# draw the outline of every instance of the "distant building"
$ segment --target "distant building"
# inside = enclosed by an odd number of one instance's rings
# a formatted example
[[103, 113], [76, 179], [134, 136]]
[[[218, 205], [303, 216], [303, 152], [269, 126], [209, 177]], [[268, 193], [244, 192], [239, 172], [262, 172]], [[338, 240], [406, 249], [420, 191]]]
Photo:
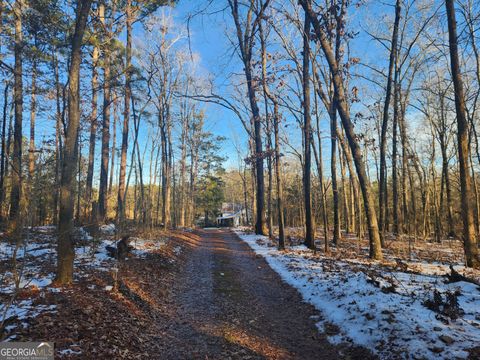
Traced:
[[217, 225], [221, 227], [237, 227], [246, 224], [246, 211], [240, 204], [230, 203], [223, 203], [221, 210], [221, 216], [217, 217]]

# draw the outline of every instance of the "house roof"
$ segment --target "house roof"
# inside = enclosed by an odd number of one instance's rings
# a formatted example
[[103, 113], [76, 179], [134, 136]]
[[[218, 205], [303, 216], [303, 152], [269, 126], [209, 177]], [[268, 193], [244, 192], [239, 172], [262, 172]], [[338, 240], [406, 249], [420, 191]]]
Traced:
[[231, 219], [241, 216], [242, 210], [241, 210], [237, 212], [236, 213], [222, 216], [217, 217], [217, 220], [227, 219]]

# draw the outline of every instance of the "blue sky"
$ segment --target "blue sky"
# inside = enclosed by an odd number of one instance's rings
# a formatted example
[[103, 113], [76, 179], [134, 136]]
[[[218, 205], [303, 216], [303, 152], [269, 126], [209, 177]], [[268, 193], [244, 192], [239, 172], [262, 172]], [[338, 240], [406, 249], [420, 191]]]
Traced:
[[[201, 63], [200, 64], [203, 69], [215, 77], [215, 83], [220, 87], [218, 91], [222, 91], [221, 85], [229, 83], [228, 72], [241, 69], [238, 56], [233, 54], [233, 50], [227, 39], [225, 32], [227, 25], [233, 30], [229, 11], [224, 13], [212, 14], [200, 14], [192, 18], [189, 23], [191, 51], [200, 54]], [[206, 110], [206, 130], [226, 138], [222, 151], [227, 158], [226, 167], [237, 167], [237, 154], [233, 143], [235, 137], [243, 144], [247, 138], [245, 131], [236, 115], [229, 110], [214, 104], [202, 104]], [[196, 13], [205, 6], [204, 1], [180, 0], [177, 6], [171, 11], [176, 22], [186, 25], [189, 15]], [[219, 9], [218, 1], [206, 12], [211, 12]]]
[[[234, 26], [228, 7], [223, 11], [219, 11], [227, 5], [226, 1], [218, 0], [205, 12], [209, 14], [201, 14], [192, 18], [190, 22], [190, 45], [193, 53], [199, 53], [201, 71], [211, 74], [215, 79], [217, 87], [216, 92], [228, 97], [228, 92], [231, 72], [244, 77], [242, 70], [243, 66], [229, 41], [228, 36], [235, 39]], [[349, 26], [360, 31], [351, 46], [352, 56], [357, 56], [368, 63], [377, 62], [374, 58], [383, 59], [378, 55], [384, 52], [361, 29], [367, 27], [371, 28], [383, 22], [377, 20], [386, 12], [393, 17], [393, 8], [383, 5], [378, 5], [378, 2], [372, 2], [359, 10], [351, 8], [350, 20]], [[247, 138], [245, 131], [237, 117], [231, 111], [214, 104], [202, 104], [206, 111], [206, 130], [227, 137], [223, 147], [223, 154], [228, 157], [225, 167], [237, 167], [237, 155], [233, 141], [237, 141], [244, 149]], [[174, 8], [168, 9], [164, 8], [159, 11], [171, 12], [175, 22], [186, 26], [189, 15], [197, 13], [208, 1], [181, 0]], [[54, 128], [50, 114], [38, 114], [37, 121], [37, 139], [51, 138]], [[289, 126], [288, 131], [293, 144], [300, 142], [300, 130], [295, 126]], [[24, 127], [27, 137], [29, 125], [29, 96], [25, 100]], [[90, 83], [90, 70], [82, 69], [83, 86], [88, 87]], [[329, 141], [325, 135], [324, 154], [324, 161], [328, 164], [330, 156], [328, 151]], [[148, 140], [147, 127], [144, 125], [140, 141], [141, 146]], [[133, 36], [142, 37], [142, 29], [141, 24], [136, 24]], [[30, 81], [27, 65], [24, 78], [26, 89]], [[322, 119], [324, 129], [328, 129], [328, 123]], [[119, 135], [120, 127], [117, 127], [117, 144], [119, 144]], [[97, 166], [99, 157], [99, 143], [97, 149]], [[48, 101], [46, 106], [53, 106], [53, 101]], [[124, 33], [119, 40], [124, 41]], [[87, 154], [85, 145], [83, 154]], [[85, 50], [84, 57], [89, 56]], [[86, 112], [89, 111], [87, 102]], [[84, 101], [89, 102], [88, 97]]]
[[[187, 20], [192, 14], [196, 14], [189, 22], [190, 37], [189, 42], [192, 52], [199, 54], [201, 71], [208, 73], [215, 78], [216, 92], [228, 97], [231, 90], [230, 79], [232, 73], [243, 78], [243, 66], [228, 38], [236, 40], [235, 27], [226, 1], [214, 1], [210, 7], [205, 11], [206, 1], [181, 0], [174, 8], [163, 8], [158, 11], [172, 13], [175, 23], [187, 26]], [[228, 159], [224, 165], [228, 168], [237, 168], [238, 157], [234, 144], [234, 140], [244, 149], [246, 145], [247, 135], [239, 120], [233, 112], [215, 104], [202, 104], [206, 111], [206, 130], [227, 137], [221, 151]], [[383, 50], [361, 30], [366, 27], [370, 27], [383, 23], [377, 20], [387, 11], [388, 16], [393, 16], [393, 7], [373, 3], [357, 10], [352, 7], [349, 17], [349, 27], [359, 30], [359, 34], [349, 46], [353, 56], [357, 56], [366, 62], [371, 63], [371, 59], [375, 59]], [[287, 119], [291, 124], [287, 129], [290, 143], [301, 153], [301, 132], [286, 112]], [[329, 146], [329, 126], [327, 118], [321, 121], [325, 134], [323, 143], [324, 155], [324, 160], [327, 164], [330, 160]], [[135, 35], [141, 36], [141, 27], [138, 23]], [[283, 152], [289, 152], [287, 147]], [[202, 14], [197, 14], [202, 10]]]

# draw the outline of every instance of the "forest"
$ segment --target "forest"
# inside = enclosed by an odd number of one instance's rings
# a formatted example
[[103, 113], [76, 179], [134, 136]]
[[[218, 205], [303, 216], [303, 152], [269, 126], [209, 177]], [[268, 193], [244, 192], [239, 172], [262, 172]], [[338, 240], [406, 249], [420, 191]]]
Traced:
[[480, 128], [480, 2], [469, 0], [0, 0], [0, 350], [34, 341], [54, 358], [81, 359], [345, 359], [480, 359]]

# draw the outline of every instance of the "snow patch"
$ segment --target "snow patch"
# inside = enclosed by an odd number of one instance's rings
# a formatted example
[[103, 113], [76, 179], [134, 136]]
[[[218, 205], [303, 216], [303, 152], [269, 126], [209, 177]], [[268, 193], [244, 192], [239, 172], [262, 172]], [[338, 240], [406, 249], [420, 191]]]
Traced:
[[134, 250], [132, 251], [136, 256], [141, 257], [145, 257], [149, 252], [153, 252], [158, 250], [162, 247], [166, 245], [166, 239], [160, 238], [162, 239], [149, 240], [135, 237], [131, 237], [129, 245], [133, 247]]
[[[271, 268], [279, 274], [283, 280], [298, 290], [305, 301], [315, 306], [325, 318], [316, 325], [328, 335], [331, 342], [338, 343], [346, 341], [368, 348], [384, 359], [398, 353], [399, 358], [451, 359], [456, 358], [466, 358], [468, 354], [467, 349], [480, 345], [480, 292], [474, 284], [462, 282], [446, 284], [440, 275], [446, 272], [446, 268], [433, 267], [423, 263], [418, 266], [425, 274], [414, 274], [391, 270], [378, 264], [352, 261], [339, 261], [323, 256], [315, 255], [303, 246], [296, 246], [285, 252], [278, 251], [270, 242], [268, 238], [237, 231], [237, 235], [244, 241], [258, 254], [265, 258]], [[426, 308], [424, 302], [431, 297], [435, 289], [442, 294], [458, 291], [458, 304], [465, 313], [456, 320], [442, 318], [439, 314]], [[339, 333], [328, 331], [331, 323], [338, 326]]]
[[116, 229], [115, 224], [111, 223], [112, 224], [102, 225], [99, 228], [99, 229], [101, 233], [108, 235], [112, 235], [114, 234]]

